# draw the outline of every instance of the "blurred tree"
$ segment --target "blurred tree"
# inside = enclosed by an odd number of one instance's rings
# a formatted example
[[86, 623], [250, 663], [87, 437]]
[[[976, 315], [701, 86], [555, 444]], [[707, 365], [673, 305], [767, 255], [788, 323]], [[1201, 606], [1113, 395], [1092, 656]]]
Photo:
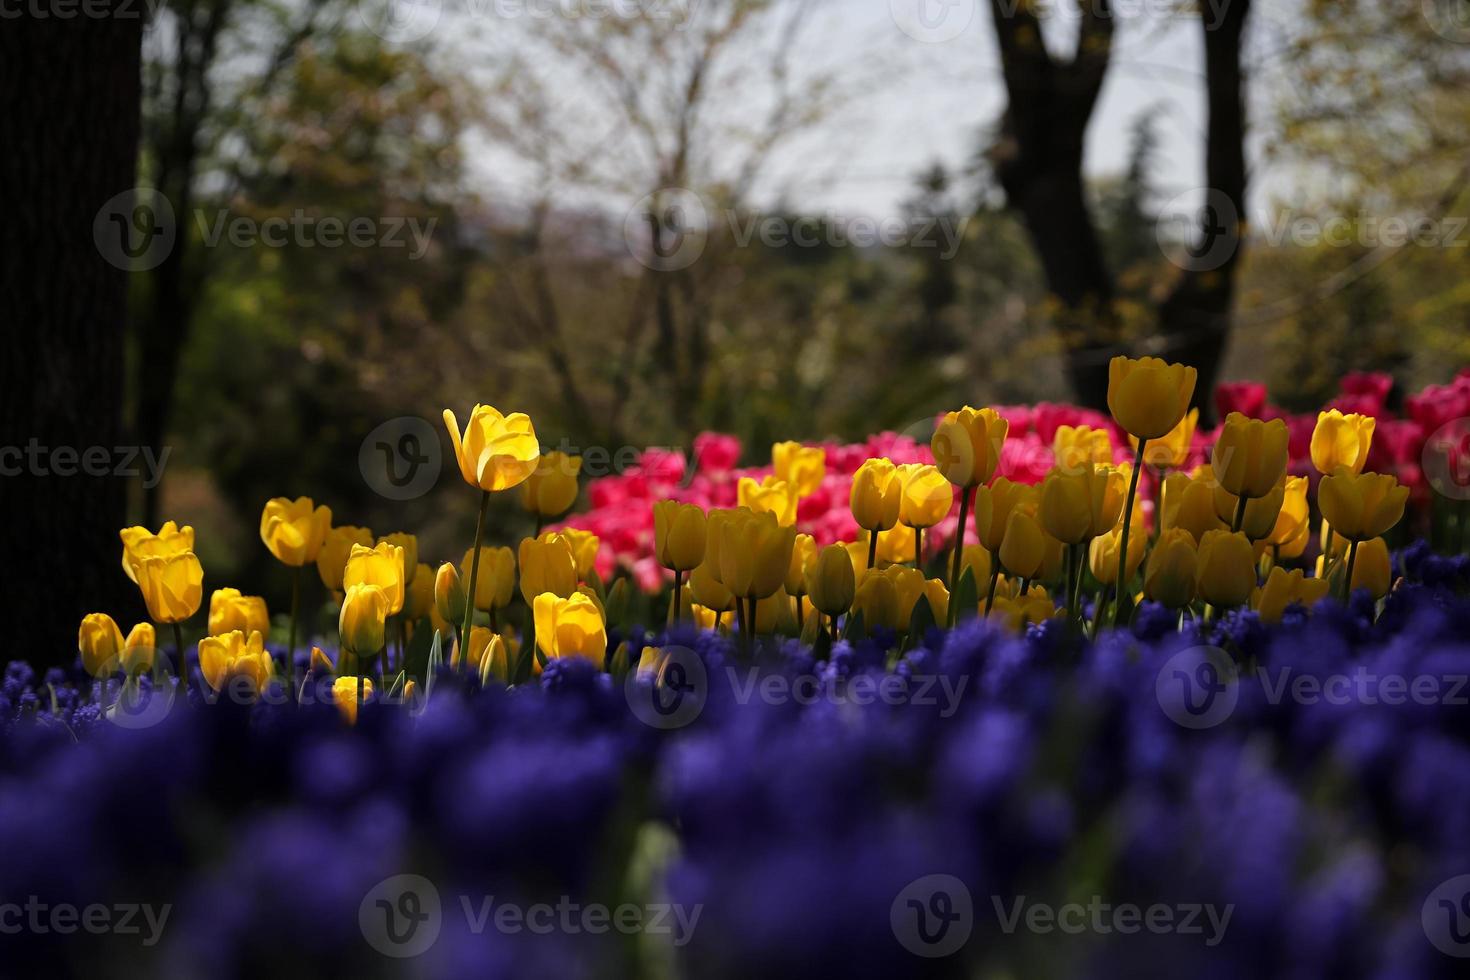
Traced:
[[123, 232], [106, 218], [135, 218], [132, 198], [117, 199], [134, 188], [139, 126], [139, 55], [143, 22], [136, 6], [100, 0], [88, 16], [60, 17], [41, 6], [7, 10], [0, 36], [0, 182], [12, 192], [0, 230], [0, 323], [5, 322], [8, 349], [0, 364], [0, 499], [10, 560], [0, 596], [0, 617], [15, 628], [11, 655], [44, 667], [74, 660], [77, 624], [87, 612], [106, 611], [128, 626], [142, 615], [142, 604], [118, 566], [126, 484], [118, 467], [136, 467], [121, 424], [127, 277], [117, 253], [100, 236]]

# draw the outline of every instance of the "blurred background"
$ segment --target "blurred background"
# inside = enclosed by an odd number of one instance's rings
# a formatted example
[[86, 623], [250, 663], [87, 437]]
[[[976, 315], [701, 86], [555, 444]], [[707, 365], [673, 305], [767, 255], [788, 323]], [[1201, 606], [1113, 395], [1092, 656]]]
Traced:
[[[1056, 400], [1102, 407], [1111, 355], [1150, 353], [1197, 366], [1204, 412], [1215, 381], [1257, 378], [1289, 410], [1319, 407], [1348, 370], [1391, 371], [1401, 392], [1449, 379], [1469, 358], [1470, 3], [1459, 0], [102, 0], [37, 0], [0, 22], [0, 165], [14, 214], [4, 225], [0, 301], [13, 346], [0, 386], [7, 446], [147, 448], [162, 462], [72, 479], [34, 462], [0, 481], [7, 532], [32, 571], [6, 574], [6, 612], [42, 624], [32, 661], [48, 661], [84, 611], [138, 604], [117, 567], [118, 527], [174, 519], [195, 525], [208, 589], [235, 583], [283, 608], [287, 585], [255, 534], [265, 499], [306, 494], [333, 508], [335, 522], [418, 532], [423, 561], [460, 558], [476, 503], [450, 466], [408, 499], [368, 477], [363, 454], [410, 451], [436, 473], [448, 449], [439, 412], [484, 403], [531, 414], [545, 447], [572, 450], [685, 445], [706, 428], [737, 434], [756, 463], [774, 439], [856, 439], [961, 405]], [[531, 530], [508, 500], [489, 533], [508, 541]]]

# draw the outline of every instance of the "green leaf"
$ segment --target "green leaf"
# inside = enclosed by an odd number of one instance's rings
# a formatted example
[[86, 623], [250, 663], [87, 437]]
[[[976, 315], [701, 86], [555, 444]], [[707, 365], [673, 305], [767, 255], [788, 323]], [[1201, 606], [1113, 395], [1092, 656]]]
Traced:
[[979, 615], [979, 603], [978, 588], [972, 567], [965, 567], [950, 599], [950, 607], [955, 611], [955, 623]]
[[843, 636], [850, 643], [858, 643], [866, 637], [864, 619], [861, 610], [849, 613], [846, 621]]
[[426, 668], [424, 686], [426, 703], [432, 695], [438, 673], [443, 661], [441, 636], [438, 630], [433, 630], [433, 635], [426, 661]]
[[627, 578], [618, 578], [611, 587], [604, 605], [607, 619], [607, 623], [610, 628], [624, 628], [629, 602]]
[[920, 595], [913, 609], [908, 626], [908, 644], [912, 645], [921, 641], [926, 631], [931, 627], [937, 624], [927, 595]]

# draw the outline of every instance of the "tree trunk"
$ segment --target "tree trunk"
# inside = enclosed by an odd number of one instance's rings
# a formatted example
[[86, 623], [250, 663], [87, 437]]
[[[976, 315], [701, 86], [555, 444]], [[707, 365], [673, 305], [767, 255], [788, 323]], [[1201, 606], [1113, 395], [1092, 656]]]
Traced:
[[129, 468], [139, 464], [123, 447], [124, 340], [129, 274], [107, 258], [102, 236], [120, 231], [98, 215], [109, 200], [133, 187], [139, 137], [140, 67], [144, 6], [118, 2], [112, 16], [34, 17], [28, 8], [0, 30], [0, 185], [9, 190], [7, 216], [0, 224], [0, 313], [11, 346], [0, 366], [0, 509], [6, 523], [7, 571], [0, 593], [0, 617], [16, 640], [9, 654], [42, 665], [72, 663], [78, 622], [87, 611], [109, 611], [125, 628], [142, 615], [142, 603], [119, 567], [119, 530], [124, 522]]

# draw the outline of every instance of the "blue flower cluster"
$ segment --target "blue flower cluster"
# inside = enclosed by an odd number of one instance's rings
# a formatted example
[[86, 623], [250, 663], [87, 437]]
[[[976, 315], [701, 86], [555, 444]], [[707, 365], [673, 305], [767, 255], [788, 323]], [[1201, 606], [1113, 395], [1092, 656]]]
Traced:
[[[103, 717], [82, 675], [9, 664], [0, 693], [0, 960], [7, 970], [230, 976], [781, 976], [1416, 977], [1458, 974], [1469, 951], [1470, 855], [1470, 601], [1463, 596], [1465, 565], [1410, 548], [1398, 569], [1412, 579], [1381, 603], [1297, 609], [1269, 629], [1248, 611], [1193, 625], [1145, 605], [1132, 627], [1084, 644], [1053, 620], [1017, 637], [978, 620], [911, 640], [899, 656], [884, 636], [837, 644], [823, 657], [793, 640], [751, 654], [727, 636], [688, 630], [623, 637], [634, 665], [649, 641], [680, 662], [682, 684], [651, 670], [626, 681], [576, 660], [551, 662], [536, 685], [485, 688], [445, 670], [419, 705], [368, 702], [353, 727], [325, 697], [299, 704], [194, 701], [140, 725]], [[682, 698], [694, 709], [667, 726], [642, 709]], [[64, 907], [95, 915], [96, 930], [55, 914]]]

